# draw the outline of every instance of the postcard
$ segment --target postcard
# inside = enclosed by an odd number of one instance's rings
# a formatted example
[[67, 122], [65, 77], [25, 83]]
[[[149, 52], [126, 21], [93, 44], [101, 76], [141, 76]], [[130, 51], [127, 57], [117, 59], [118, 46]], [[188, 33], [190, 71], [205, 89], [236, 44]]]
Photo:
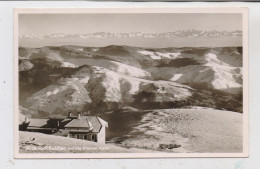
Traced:
[[217, 8], [55, 8], [18, 8], [14, 10], [14, 78], [15, 84], [14, 111], [14, 152], [15, 158], [156, 158], [179, 157], [248, 157], [248, 8], [235, 7], [229, 8]]

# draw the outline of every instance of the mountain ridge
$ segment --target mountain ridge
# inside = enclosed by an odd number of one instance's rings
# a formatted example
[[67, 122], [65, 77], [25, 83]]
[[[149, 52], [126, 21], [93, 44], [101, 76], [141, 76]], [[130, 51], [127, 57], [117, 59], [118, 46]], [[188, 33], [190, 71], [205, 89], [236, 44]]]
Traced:
[[210, 31], [192, 30], [184, 30], [180, 31], [169, 32], [155, 33], [136, 32], [124, 33], [117, 33], [105, 32], [85, 33], [76, 33], [78, 34], [73, 33], [69, 34], [70, 33], [64, 34], [66, 33], [60, 33], [44, 35], [28, 34], [30, 35], [20, 35], [19, 38], [63, 38], [67, 37], [67, 38], [71, 37], [84, 38], [113, 38], [111, 37], [118, 38], [122, 38], [129, 37], [133, 38], [140, 37], [150, 38], [159, 37], [197, 37], [201, 36], [208, 37], [229, 36], [233, 36], [234, 37], [238, 36], [242, 36], [242, 31], [237, 30], [233, 31], [218, 31], [214, 30]]
[[91, 47], [70, 46], [35, 48], [20, 48], [19, 53], [20, 73], [20, 100], [21, 106], [27, 109], [38, 111], [50, 114], [55, 112], [63, 113], [71, 109], [79, 111], [92, 111], [96, 112], [111, 111], [126, 106], [142, 109], [167, 108], [179, 108], [193, 106], [201, 106], [234, 111], [242, 112], [242, 48], [238, 47], [210, 48], [167, 48], [157, 49], [111, 45], [103, 48]]
[[57, 46], [72, 45], [83, 46], [104, 47], [110, 45], [122, 45], [142, 47], [160, 48], [173, 46], [178, 47], [218, 47], [238, 46], [242, 46], [242, 40], [243, 32], [238, 30], [232, 31], [217, 31], [215, 30], [211, 31], [191, 30], [181, 31], [154, 33], [139, 32], [121, 33], [100, 32], [92, 33], [63, 33], [40, 35], [42, 34], [25, 34], [19, 36], [19, 42], [20, 46], [30, 47]]

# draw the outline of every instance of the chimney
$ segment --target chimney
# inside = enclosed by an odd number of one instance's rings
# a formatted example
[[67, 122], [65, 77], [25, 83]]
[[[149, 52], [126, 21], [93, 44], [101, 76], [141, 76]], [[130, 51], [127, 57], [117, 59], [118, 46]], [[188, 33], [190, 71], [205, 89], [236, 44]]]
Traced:
[[24, 123], [29, 123], [29, 118], [27, 117], [25, 117], [25, 119]]
[[89, 129], [90, 131], [93, 130], [93, 126], [91, 122], [89, 121], [88, 120], [89, 127], [90, 125]]
[[80, 119], [80, 115], [81, 115], [79, 111], [77, 114], [77, 119]]
[[70, 112], [68, 112], [68, 117], [71, 117], [72, 113]]

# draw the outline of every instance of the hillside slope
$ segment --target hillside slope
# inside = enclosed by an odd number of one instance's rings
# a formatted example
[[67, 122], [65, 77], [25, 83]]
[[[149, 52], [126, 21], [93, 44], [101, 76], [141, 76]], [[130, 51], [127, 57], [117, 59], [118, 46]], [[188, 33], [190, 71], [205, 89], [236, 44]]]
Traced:
[[[20, 131], [19, 134], [19, 152], [22, 153], [133, 153], [142, 152], [146, 150], [135, 149], [135, 148], [131, 149], [127, 149], [116, 146], [109, 144], [102, 144], [89, 141], [70, 138], [60, 136], [50, 135], [40, 133], [28, 132], [24, 132]], [[148, 152], [153, 152], [151, 151], [145, 151]]]
[[20, 70], [19, 75], [20, 87], [20, 103], [23, 107], [40, 112], [50, 114], [54, 113], [63, 114], [68, 110], [101, 112], [113, 110], [126, 106], [130, 106], [141, 109], [170, 108], [176, 108], [194, 106], [201, 106], [234, 111], [242, 112], [242, 84], [243, 80], [242, 69], [242, 48], [238, 47], [208, 48], [169, 48], [155, 49], [112, 45], [106, 47], [94, 48], [88, 47], [72, 46], [33, 48], [19, 48]]
[[[243, 115], [235, 112], [217, 110], [205, 108], [201, 108], [199, 109], [157, 109], [144, 112], [140, 115], [137, 110], [132, 110], [119, 113], [115, 113], [107, 118], [110, 120], [110, 130], [117, 131], [111, 139], [112, 142], [117, 145], [130, 148], [135, 147], [153, 150], [161, 150], [160, 144], [174, 144], [181, 145], [181, 147], [172, 149], [163, 148], [163, 151], [170, 152], [179, 152], [190, 153], [194, 152], [201, 153], [237, 153], [243, 151]], [[120, 129], [117, 124], [116, 119], [120, 119]]]

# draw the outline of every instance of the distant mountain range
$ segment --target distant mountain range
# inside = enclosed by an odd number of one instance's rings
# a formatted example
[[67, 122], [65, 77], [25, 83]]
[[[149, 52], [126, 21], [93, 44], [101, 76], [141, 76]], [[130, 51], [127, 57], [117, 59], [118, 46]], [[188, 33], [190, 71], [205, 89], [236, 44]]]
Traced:
[[234, 31], [217, 31], [215, 30], [211, 31], [189, 30], [181, 31], [158, 33], [133, 32], [129, 33], [118, 33], [102, 32], [79, 34], [66, 34], [62, 33], [43, 35], [30, 34], [26, 35], [19, 35], [19, 46], [24, 47], [28, 47], [32, 48], [48, 46], [57, 46], [74, 45], [81, 46], [102, 47], [112, 45], [116, 45], [120, 46], [124, 45], [128, 46], [145, 47], [157, 48], [174, 47], [221, 47], [242, 46], [242, 32], [238, 30]]
[[58, 38], [80, 38], [84, 39], [93, 38], [165, 38], [186, 37], [194, 37], [192, 38], [201, 37], [208, 37], [212, 38], [221, 37], [241, 37], [242, 35], [242, 31], [237, 30], [228, 32], [229, 31], [215, 31], [217, 30], [210, 31], [190, 30], [184, 30], [180, 31], [171, 32], [157, 33], [147, 33], [141, 32], [121, 33], [100, 32], [85, 34], [66, 34], [62, 33], [45, 35], [34, 35], [36, 34], [22, 35], [18, 37], [21, 38], [27, 38], [31, 39], [36, 38], [42, 39], [49, 38], [53, 39]]

